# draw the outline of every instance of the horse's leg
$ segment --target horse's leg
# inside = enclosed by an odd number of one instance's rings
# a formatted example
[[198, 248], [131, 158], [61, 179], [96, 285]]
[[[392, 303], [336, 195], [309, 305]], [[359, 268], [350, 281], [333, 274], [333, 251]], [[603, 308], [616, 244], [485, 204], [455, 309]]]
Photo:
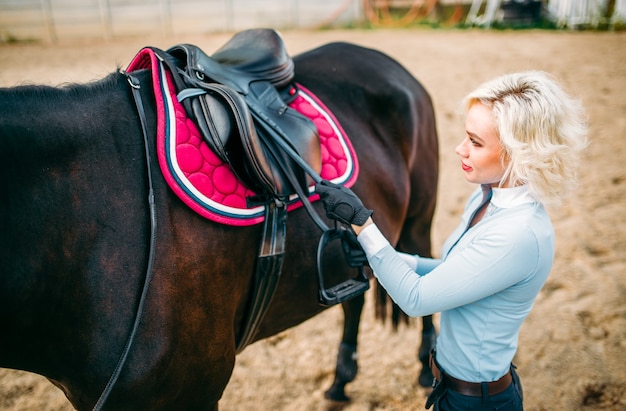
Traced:
[[429, 315], [422, 317], [422, 325], [421, 344], [418, 350], [418, 360], [422, 363], [422, 368], [418, 377], [418, 384], [424, 387], [431, 387], [434, 377], [429, 365], [429, 356], [431, 349], [435, 347], [437, 334], [433, 322], [433, 315]]
[[358, 371], [357, 356], [357, 341], [359, 325], [364, 302], [364, 295], [362, 294], [341, 304], [344, 314], [344, 326], [342, 338], [339, 347], [334, 380], [331, 386], [325, 393], [325, 398], [335, 401], [347, 402], [351, 399], [345, 394], [345, 385], [354, 380]]

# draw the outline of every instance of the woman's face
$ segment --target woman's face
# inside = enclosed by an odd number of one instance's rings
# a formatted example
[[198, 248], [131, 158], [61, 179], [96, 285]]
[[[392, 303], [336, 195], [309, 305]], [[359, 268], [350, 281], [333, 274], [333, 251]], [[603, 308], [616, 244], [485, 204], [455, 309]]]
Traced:
[[474, 103], [468, 111], [465, 124], [465, 136], [462, 142], [457, 146], [455, 151], [461, 158], [461, 167], [468, 182], [479, 184], [488, 184], [495, 187], [499, 184], [504, 172], [501, 156], [502, 148], [491, 108], [480, 103]]

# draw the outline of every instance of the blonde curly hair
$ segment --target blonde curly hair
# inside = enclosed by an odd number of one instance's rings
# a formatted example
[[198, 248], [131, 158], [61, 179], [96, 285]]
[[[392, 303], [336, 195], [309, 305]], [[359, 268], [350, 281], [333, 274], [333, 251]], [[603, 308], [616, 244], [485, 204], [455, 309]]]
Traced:
[[543, 203], [557, 204], [576, 186], [577, 170], [581, 151], [587, 146], [587, 119], [581, 102], [567, 94], [550, 74], [542, 71], [528, 71], [504, 75], [484, 83], [468, 94], [463, 100], [463, 106], [466, 112], [474, 104], [479, 102], [491, 108], [498, 131], [503, 150], [502, 159], [505, 170], [502, 182], [508, 182], [510, 186], [527, 184], [532, 195]]

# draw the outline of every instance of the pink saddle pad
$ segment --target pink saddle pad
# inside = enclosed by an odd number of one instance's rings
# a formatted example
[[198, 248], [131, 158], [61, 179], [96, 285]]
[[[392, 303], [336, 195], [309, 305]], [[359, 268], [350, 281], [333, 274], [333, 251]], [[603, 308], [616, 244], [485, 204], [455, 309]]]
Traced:
[[[196, 125], [188, 116], [176, 97], [176, 91], [169, 73], [150, 48], [144, 48], [135, 57], [127, 68], [128, 73], [141, 69], [151, 69], [156, 102], [157, 116], [157, 156], [162, 173], [169, 186], [178, 197], [193, 210], [202, 216], [218, 223], [239, 226], [258, 224], [264, 221], [265, 206], [248, 206], [246, 199], [257, 195], [239, 180], [228, 165], [215, 154], [204, 141]], [[358, 175], [358, 161], [353, 148], [343, 129], [334, 116], [314, 94], [299, 84], [297, 94], [290, 106], [313, 121], [319, 132], [322, 158], [321, 178], [349, 187], [354, 184]], [[287, 209], [292, 210], [303, 205], [295, 194], [290, 199]], [[314, 192], [314, 186], [310, 186], [309, 201], [315, 201], [319, 198]]]

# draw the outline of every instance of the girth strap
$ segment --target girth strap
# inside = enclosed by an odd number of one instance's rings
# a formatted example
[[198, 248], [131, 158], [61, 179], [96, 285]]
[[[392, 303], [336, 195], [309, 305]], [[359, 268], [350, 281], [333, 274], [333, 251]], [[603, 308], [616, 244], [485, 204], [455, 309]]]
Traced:
[[246, 316], [243, 321], [244, 327], [236, 342], [236, 354], [240, 353], [246, 346], [252, 342], [265, 315], [277, 287], [282, 269], [284, 259], [287, 215], [287, 209], [284, 203], [278, 201], [270, 203], [266, 206], [262, 241], [256, 263], [252, 289], [252, 298], [249, 303]]

